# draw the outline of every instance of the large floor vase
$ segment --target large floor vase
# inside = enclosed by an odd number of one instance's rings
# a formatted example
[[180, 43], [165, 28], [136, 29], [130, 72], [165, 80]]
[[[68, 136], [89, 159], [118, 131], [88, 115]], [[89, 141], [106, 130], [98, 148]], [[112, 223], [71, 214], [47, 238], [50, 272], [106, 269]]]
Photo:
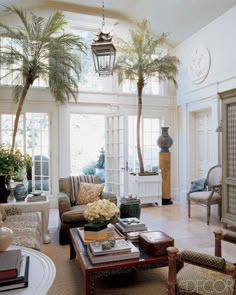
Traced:
[[7, 176], [5, 175], [0, 175], [0, 203], [7, 203], [7, 199], [10, 193], [10, 189], [8, 188], [7, 188], [6, 184]]

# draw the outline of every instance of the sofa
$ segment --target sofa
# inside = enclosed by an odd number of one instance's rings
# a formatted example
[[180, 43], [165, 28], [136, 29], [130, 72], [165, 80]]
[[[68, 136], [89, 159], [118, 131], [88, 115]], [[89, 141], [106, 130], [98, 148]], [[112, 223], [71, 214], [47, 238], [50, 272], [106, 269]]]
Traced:
[[40, 251], [42, 243], [42, 239], [41, 222], [39, 217], [37, 213], [22, 213], [22, 210], [13, 205], [5, 206], [0, 205], [0, 212], [2, 216], [3, 226], [9, 228], [13, 231], [13, 238], [12, 245], [21, 246], [31, 248]]
[[[85, 222], [84, 215], [84, 211], [86, 208], [87, 204], [97, 200], [96, 198], [103, 199], [107, 199], [116, 204], [117, 204], [117, 198], [115, 194], [110, 192], [104, 192], [100, 177], [96, 176], [73, 176], [66, 178], [59, 178], [59, 185], [58, 204], [60, 224], [59, 235], [59, 243], [62, 245], [70, 243], [70, 238], [69, 229], [75, 227], [79, 227], [84, 226]], [[94, 199], [93, 192], [93, 187], [95, 191], [98, 187], [100, 191], [99, 197], [98, 194]], [[83, 195], [81, 204], [78, 200], [80, 193]], [[86, 195], [86, 185], [89, 189]]]

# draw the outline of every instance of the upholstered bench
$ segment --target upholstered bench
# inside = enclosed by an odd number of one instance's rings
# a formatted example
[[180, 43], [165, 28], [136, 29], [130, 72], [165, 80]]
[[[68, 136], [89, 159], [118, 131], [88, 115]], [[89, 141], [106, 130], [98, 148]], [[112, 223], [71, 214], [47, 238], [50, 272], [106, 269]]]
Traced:
[[0, 211], [2, 216], [3, 224], [6, 227], [12, 229], [13, 233], [13, 238], [12, 245], [22, 246], [39, 250], [41, 249], [42, 241], [41, 222], [39, 217], [37, 213], [23, 213], [18, 207], [10, 206], [0, 206]]
[[107, 199], [116, 204], [117, 200], [116, 195], [113, 193], [103, 192], [103, 186], [99, 177], [97, 176], [74, 176], [66, 178], [59, 178], [59, 188], [58, 203], [60, 222], [61, 222], [59, 234], [59, 240], [60, 244], [68, 244], [70, 240], [69, 231], [70, 228], [83, 226], [85, 223], [84, 215], [84, 211], [86, 207], [86, 204], [95, 201], [99, 199]]

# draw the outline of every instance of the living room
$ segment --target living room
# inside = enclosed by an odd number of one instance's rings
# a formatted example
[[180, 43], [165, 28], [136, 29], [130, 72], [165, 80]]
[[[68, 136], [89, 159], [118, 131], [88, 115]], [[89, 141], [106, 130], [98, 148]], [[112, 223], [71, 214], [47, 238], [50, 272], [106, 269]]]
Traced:
[[[128, 81], [120, 85], [116, 74], [102, 77], [95, 73], [90, 47], [93, 37], [101, 27], [103, 13], [106, 26], [115, 36], [127, 40], [130, 38], [129, 30], [135, 27], [136, 22], [146, 18], [154, 36], [159, 36], [164, 32], [169, 32], [168, 51], [180, 60], [177, 79], [178, 88], [166, 81], [152, 80], [144, 87], [142, 117], [143, 126], [147, 123], [147, 129], [143, 129], [142, 138], [146, 139], [149, 133], [156, 138], [150, 143], [152, 153], [144, 158], [144, 167], [159, 167], [159, 155], [160, 149], [156, 144], [156, 140], [161, 134], [161, 126], [169, 127], [168, 131], [173, 140], [173, 144], [170, 148], [171, 157], [170, 172], [170, 198], [173, 204], [168, 206], [142, 205], [141, 216], [149, 228], [161, 230], [174, 237], [176, 247], [182, 249], [187, 248], [197, 250], [203, 249], [213, 255], [214, 236], [212, 231], [223, 227], [223, 223], [219, 221], [217, 208], [213, 208], [209, 226], [207, 225], [206, 208], [198, 205], [192, 205], [192, 217], [188, 220], [186, 196], [189, 190], [191, 181], [196, 178], [205, 178], [210, 168], [216, 165], [221, 165], [226, 177], [228, 149], [224, 146], [227, 140], [226, 131], [225, 100], [230, 94], [225, 92], [234, 90], [236, 81], [233, 65], [235, 60], [233, 32], [236, 10], [235, 1], [206, 1], [202, 4], [186, 4], [186, 11], [172, 3], [167, 5], [160, 2], [128, 1], [118, 5], [115, 1], [49, 1], [22, 1], [15, 1], [15, 5], [35, 14], [46, 18], [58, 9], [63, 12], [68, 23], [65, 31], [83, 37], [88, 47], [87, 55], [81, 54], [81, 73], [77, 103], [73, 99], [63, 104], [57, 103], [47, 86], [39, 79], [29, 90], [21, 112], [22, 120], [17, 145], [32, 156], [39, 155], [40, 161], [36, 158], [32, 169], [36, 169], [36, 162], [42, 169], [33, 172], [32, 189], [42, 191], [48, 196], [50, 205], [49, 228], [51, 243], [42, 245], [42, 252], [48, 255], [56, 265], [56, 287], [51, 288], [47, 294], [78, 294], [84, 292], [72, 286], [75, 282], [75, 276], [67, 279], [68, 284], [62, 284], [64, 273], [59, 272], [63, 269], [56, 263], [60, 255], [64, 256], [63, 268], [64, 272], [78, 271], [78, 265], [66, 259], [69, 255], [69, 245], [62, 246], [58, 244], [59, 239], [57, 199], [59, 191], [59, 179], [72, 176], [74, 156], [72, 149], [76, 142], [85, 141], [89, 136], [91, 144], [97, 139], [91, 131], [84, 132], [84, 138], [77, 137], [71, 133], [73, 118], [78, 118], [78, 126], [82, 115], [92, 116], [99, 115], [104, 116], [105, 154], [108, 149], [108, 121], [117, 118], [122, 121], [125, 137], [125, 152], [119, 167], [114, 168], [115, 160], [111, 164], [106, 160], [106, 181], [105, 186], [108, 191], [116, 193], [118, 200], [129, 192], [128, 174], [135, 168], [138, 161], [135, 139], [131, 146], [131, 131], [137, 115], [137, 94], [136, 85]], [[1, 119], [0, 144], [10, 144], [16, 105], [12, 95], [11, 78], [3, 80], [4, 69], [1, 69], [0, 114]], [[135, 290], [126, 282], [127, 288], [115, 289], [102, 287], [98, 294], [138, 294], [144, 292], [163, 294], [167, 291], [166, 271], [162, 277], [164, 281], [162, 291], [152, 290], [151, 275], [145, 279], [146, 283], [150, 279], [150, 287], [148, 283]], [[225, 212], [224, 205], [222, 214], [229, 226], [235, 225], [236, 205], [233, 196], [231, 212]], [[9, 25], [16, 24], [16, 16], [1, 9], [1, 22]], [[36, 144], [34, 151], [27, 145], [32, 139], [30, 121], [37, 125], [39, 120], [41, 125], [34, 130]], [[111, 182], [109, 177], [117, 168], [122, 170]], [[229, 258], [235, 258], [233, 248], [228, 248]], [[138, 283], [141, 278], [132, 278]], [[130, 169], [122, 169], [126, 167], [126, 161]]]

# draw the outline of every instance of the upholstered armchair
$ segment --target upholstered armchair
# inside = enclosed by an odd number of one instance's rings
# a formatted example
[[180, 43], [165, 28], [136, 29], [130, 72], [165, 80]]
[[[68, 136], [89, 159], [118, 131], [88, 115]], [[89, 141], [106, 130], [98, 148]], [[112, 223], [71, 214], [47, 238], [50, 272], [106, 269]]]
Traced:
[[[225, 234], [221, 231], [214, 231], [215, 237], [215, 256], [187, 250], [180, 252], [174, 247], [167, 248], [169, 259], [168, 288], [168, 295], [182, 294], [203, 295], [209, 294], [216, 295], [236, 295], [236, 264], [224, 261], [226, 260], [221, 257], [221, 241], [224, 240], [236, 244], [236, 233], [229, 233]], [[176, 271], [177, 263], [183, 266], [178, 272]]]
[[85, 209], [88, 202], [92, 202], [98, 199], [107, 199], [116, 204], [117, 200], [116, 195], [113, 193], [103, 192], [103, 186], [101, 183], [100, 177], [94, 176], [81, 176], [77, 177], [59, 178], [59, 184], [58, 205], [60, 221], [59, 240], [60, 244], [68, 244], [70, 240], [69, 231], [70, 228], [83, 226], [85, 223], [84, 215], [83, 214]]
[[[215, 165], [217, 166], [212, 167], [208, 172], [206, 180], [206, 190], [204, 190], [204, 183], [202, 187], [196, 185], [197, 182], [192, 181], [190, 190], [187, 195], [188, 205], [188, 216], [190, 219], [191, 215], [191, 203], [192, 201], [196, 203], [205, 205], [207, 209], [207, 224], [209, 224], [210, 220], [211, 210], [211, 206], [217, 204], [218, 206], [218, 212], [220, 220], [221, 218], [221, 207], [222, 201], [221, 194], [222, 172], [222, 167], [219, 165]], [[198, 179], [198, 184], [200, 183]], [[198, 189], [200, 190], [202, 191], [198, 191]]]

